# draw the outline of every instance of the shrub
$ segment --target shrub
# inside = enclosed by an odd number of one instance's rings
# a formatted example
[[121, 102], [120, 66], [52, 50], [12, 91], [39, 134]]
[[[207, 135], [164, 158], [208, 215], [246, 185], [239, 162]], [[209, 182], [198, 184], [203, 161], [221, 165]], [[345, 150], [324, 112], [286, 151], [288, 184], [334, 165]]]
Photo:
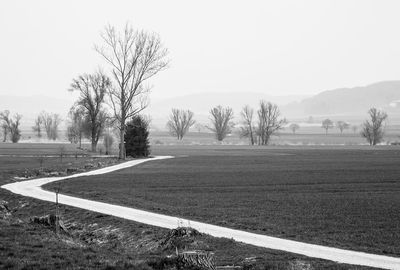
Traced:
[[149, 133], [148, 129], [149, 127], [149, 121], [142, 116], [136, 114], [131, 121], [127, 123], [126, 129], [126, 133], [124, 137], [125, 142], [126, 154], [127, 156], [136, 157], [147, 157], [150, 153], [150, 149], [148, 137]]

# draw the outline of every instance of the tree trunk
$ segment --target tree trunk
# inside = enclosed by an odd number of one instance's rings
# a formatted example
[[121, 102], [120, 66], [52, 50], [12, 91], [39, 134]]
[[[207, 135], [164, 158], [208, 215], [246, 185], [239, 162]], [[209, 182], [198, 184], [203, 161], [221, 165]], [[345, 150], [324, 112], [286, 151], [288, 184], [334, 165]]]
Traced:
[[[91, 150], [92, 152], [96, 152], [97, 143], [96, 140], [96, 129], [95, 127], [92, 127], [91, 134]], [[94, 126], [93, 121], [92, 124]]]
[[251, 145], [254, 145], [254, 142], [253, 131], [251, 127], [251, 125], [250, 125], [249, 129], [250, 131], [250, 135], [249, 133], [250, 137]]
[[7, 130], [7, 128], [5, 127], [3, 127], [3, 142], [6, 142], [8, 133]]
[[92, 141], [91, 144], [91, 150], [92, 152], [96, 152], [96, 147], [97, 147], [96, 143]]
[[120, 138], [119, 155], [119, 159], [125, 160], [126, 159], [126, 155], [124, 139], [125, 131], [125, 123], [121, 123], [120, 132]]

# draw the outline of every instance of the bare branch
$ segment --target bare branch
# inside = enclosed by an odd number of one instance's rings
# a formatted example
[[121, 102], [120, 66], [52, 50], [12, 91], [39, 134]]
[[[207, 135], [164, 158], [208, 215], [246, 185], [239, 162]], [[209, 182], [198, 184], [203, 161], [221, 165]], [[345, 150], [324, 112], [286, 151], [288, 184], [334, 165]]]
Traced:
[[125, 131], [125, 124], [128, 118], [135, 116], [147, 107], [148, 103], [145, 97], [150, 89], [150, 87], [144, 85], [144, 82], [151, 78], [159, 72], [165, 69], [168, 65], [168, 61], [166, 58], [168, 54], [168, 50], [164, 48], [158, 35], [141, 31], [134, 30], [128, 23], [121, 32], [116, 31], [111, 25], [107, 26], [101, 36], [103, 40], [103, 46], [95, 46], [95, 50], [100, 54], [111, 67], [111, 71], [115, 85], [107, 91], [114, 114], [114, 121], [118, 122], [120, 133], [120, 158], [125, 158], [125, 152], [123, 143]]

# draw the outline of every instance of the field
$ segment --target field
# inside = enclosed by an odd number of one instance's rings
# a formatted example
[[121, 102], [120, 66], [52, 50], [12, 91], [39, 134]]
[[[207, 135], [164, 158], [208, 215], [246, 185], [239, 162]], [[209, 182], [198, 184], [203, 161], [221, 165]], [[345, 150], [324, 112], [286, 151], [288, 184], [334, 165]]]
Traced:
[[[33, 223], [29, 220], [35, 216], [41, 216], [54, 213], [54, 204], [13, 194], [4, 189], [0, 189], [0, 269], [140, 269], [144, 270], [159, 269], [174, 269], [174, 261], [166, 257], [175, 253], [175, 246], [181, 248], [199, 248], [215, 252], [217, 265], [240, 265], [248, 269], [328, 269], [370, 269], [366, 267], [350, 266], [278, 251], [264, 249], [238, 243], [229, 239], [215, 238], [203, 235], [194, 238], [172, 239], [172, 244], [161, 244], [168, 239], [169, 230], [149, 226], [125, 220], [67, 206], [61, 206], [60, 210], [64, 224], [68, 226], [69, 233], [57, 235], [52, 228]], [[30, 147], [31, 144], [0, 144], [0, 152], [9, 154], [0, 157], [0, 185], [15, 181], [20, 181], [19, 177], [38, 177], [37, 172], [56, 172], [63, 173], [70, 168], [90, 169], [94, 166], [103, 166], [118, 161], [112, 158], [94, 158], [84, 152], [76, 158], [74, 146], [62, 144], [46, 144]], [[66, 145], [66, 152], [72, 155], [61, 159], [58, 155], [58, 148]], [[10, 212], [2, 208], [5, 202]], [[41, 165], [39, 161], [41, 156], [45, 157]], [[91, 195], [96, 196], [97, 191], [92, 191]], [[193, 147], [194, 152], [198, 151]], [[187, 149], [182, 150], [187, 153]]]
[[[367, 143], [365, 139], [360, 136], [360, 132], [359, 128], [355, 133], [351, 130], [346, 130], [342, 133], [337, 129], [330, 129], [327, 135], [325, 134], [325, 130], [321, 128], [319, 124], [314, 124], [311, 126], [302, 126], [294, 135], [287, 127], [271, 138], [270, 145], [287, 146], [300, 146], [331, 145], [344, 145], [348, 146], [357, 145], [366, 145]], [[215, 140], [214, 134], [209, 132], [198, 132], [194, 131], [190, 132], [180, 141], [173, 137], [166, 131], [154, 131], [150, 133], [150, 140], [153, 145], [217, 145], [221, 144]], [[388, 144], [400, 141], [400, 125], [392, 125], [385, 128], [385, 136], [383, 144]], [[240, 138], [238, 130], [234, 130], [232, 134], [228, 135], [222, 144], [232, 145], [248, 145], [249, 142], [248, 138]]]
[[331, 246], [400, 257], [400, 210], [400, 181], [398, 177], [400, 173], [400, 150], [397, 146], [367, 147], [356, 146], [350, 147], [267, 147], [232, 146], [153, 146], [153, 154], [175, 154], [175, 159], [152, 162], [106, 175], [69, 180], [62, 183], [62, 192], [106, 202], [134, 207], [259, 233]]

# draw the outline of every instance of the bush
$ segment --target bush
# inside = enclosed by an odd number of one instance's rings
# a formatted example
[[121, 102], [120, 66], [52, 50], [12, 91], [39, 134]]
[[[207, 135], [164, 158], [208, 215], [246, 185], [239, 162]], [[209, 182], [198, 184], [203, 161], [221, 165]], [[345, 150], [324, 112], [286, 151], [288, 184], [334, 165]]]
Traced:
[[148, 128], [150, 123], [142, 116], [138, 115], [133, 117], [131, 121], [127, 123], [126, 131], [124, 139], [125, 140], [126, 154], [127, 156], [136, 157], [147, 157], [150, 153], [150, 149], [148, 137], [149, 133]]

